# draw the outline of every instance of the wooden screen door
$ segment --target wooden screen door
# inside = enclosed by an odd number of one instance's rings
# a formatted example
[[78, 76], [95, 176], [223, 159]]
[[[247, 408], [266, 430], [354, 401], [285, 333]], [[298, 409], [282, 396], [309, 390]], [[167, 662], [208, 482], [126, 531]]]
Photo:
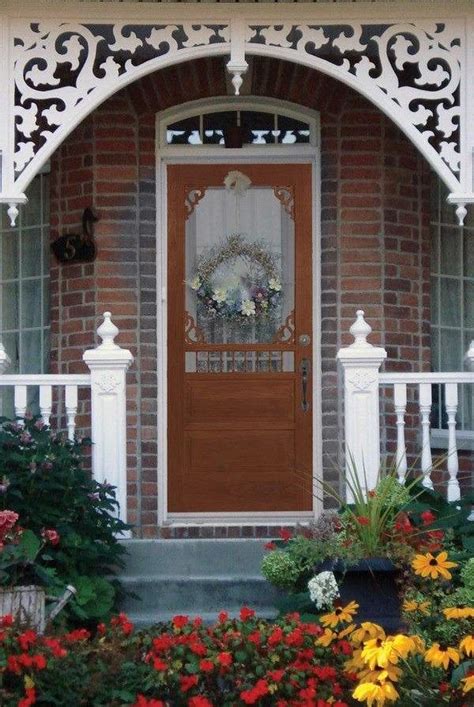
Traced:
[[263, 512], [312, 510], [312, 204], [311, 165], [305, 164], [189, 164], [168, 166], [168, 490], [169, 512]]

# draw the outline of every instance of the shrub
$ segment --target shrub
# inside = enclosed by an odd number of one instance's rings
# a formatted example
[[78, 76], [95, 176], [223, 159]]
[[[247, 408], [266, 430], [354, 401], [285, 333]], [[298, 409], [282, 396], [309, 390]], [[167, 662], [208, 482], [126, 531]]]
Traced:
[[264, 557], [261, 568], [262, 572], [266, 579], [278, 587], [285, 588], [292, 587], [298, 578], [300, 573], [296, 564], [290, 555], [285, 552], [277, 550]]
[[128, 527], [115, 516], [117, 506], [113, 487], [97, 483], [83, 467], [83, 451], [90, 443], [86, 440], [72, 442], [59, 435], [55, 435], [37, 418], [25, 420], [24, 426], [2, 419], [0, 429], [0, 509], [11, 509], [19, 515], [19, 524], [39, 537], [47, 538], [48, 532], [55, 541], [49, 543], [47, 553], [44, 557], [46, 570], [40, 578], [48, 584], [48, 594], [60, 595], [68, 583], [76, 586], [77, 594], [67, 607], [69, 618], [80, 621], [99, 620], [109, 615], [115, 606], [120, 584], [108, 578], [122, 565], [123, 548], [116, 536]]

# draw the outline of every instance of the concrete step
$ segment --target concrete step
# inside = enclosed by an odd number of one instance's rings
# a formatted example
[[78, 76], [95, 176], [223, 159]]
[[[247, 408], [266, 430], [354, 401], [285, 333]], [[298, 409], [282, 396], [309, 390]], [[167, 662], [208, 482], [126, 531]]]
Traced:
[[128, 597], [124, 600], [121, 609], [126, 612], [138, 628], [168, 620], [177, 614], [202, 617], [206, 623], [214, 623], [220, 611], [226, 611], [232, 616], [237, 616], [242, 605], [252, 608], [263, 618], [272, 618], [276, 616], [275, 602], [281, 594], [260, 575], [261, 561], [264, 555], [264, 541], [251, 539], [227, 540], [132, 540], [124, 541], [128, 551], [126, 568], [119, 576], [125, 589], [136, 594], [138, 598]]
[[245, 539], [231, 539], [137, 540], [132, 539], [121, 541], [129, 552], [126, 562], [126, 566], [122, 572], [122, 576], [150, 575], [213, 575], [234, 574], [237, 567], [239, 576], [260, 574], [260, 565], [265, 553], [264, 546], [267, 540]]

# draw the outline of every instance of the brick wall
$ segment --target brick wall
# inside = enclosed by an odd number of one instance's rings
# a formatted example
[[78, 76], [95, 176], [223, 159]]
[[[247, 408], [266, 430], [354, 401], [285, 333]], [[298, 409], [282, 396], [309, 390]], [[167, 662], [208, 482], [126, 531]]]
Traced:
[[[80, 227], [82, 208], [93, 205], [100, 219], [96, 227], [98, 258], [92, 265], [52, 266], [52, 360], [54, 370], [69, 372], [83, 370], [82, 352], [95, 343], [95, 330], [103, 311], [110, 309], [120, 330], [119, 344], [131, 349], [136, 358], [128, 379], [128, 449], [129, 517], [142, 536], [156, 535], [157, 491], [157, 389], [156, 299], [155, 113], [162, 109], [187, 100], [226, 93], [225, 73], [222, 59], [207, 59], [193, 64], [170, 68], [141, 80], [105, 102], [71, 135], [55, 155], [52, 166], [52, 236]], [[357, 308], [363, 307], [374, 330], [372, 342], [388, 347], [390, 369], [425, 370], [429, 363], [429, 256], [427, 167], [410, 144], [381, 113], [347, 87], [313, 71], [274, 60], [254, 58], [252, 94], [296, 101], [321, 112], [321, 335], [323, 454], [326, 479], [338, 480], [337, 465], [342, 463], [342, 412], [341, 383], [334, 358], [339, 347], [351, 342], [348, 332]], [[386, 441], [390, 450], [394, 437], [389, 424]], [[232, 529], [231, 535], [254, 533], [247, 529]], [[260, 529], [258, 534], [272, 533], [272, 529]], [[87, 424], [85, 405], [83, 425]]]

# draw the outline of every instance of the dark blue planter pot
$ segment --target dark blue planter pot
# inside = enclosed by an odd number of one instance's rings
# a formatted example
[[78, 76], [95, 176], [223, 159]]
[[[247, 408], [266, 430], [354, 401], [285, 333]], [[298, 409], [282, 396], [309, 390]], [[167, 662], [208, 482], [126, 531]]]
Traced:
[[401, 625], [401, 605], [396, 582], [398, 571], [391, 561], [384, 558], [369, 558], [354, 564], [346, 564], [340, 560], [332, 561], [328, 560], [317, 567], [318, 571], [330, 570], [334, 572], [339, 585], [342, 603], [346, 604], [353, 600], [359, 604], [359, 609], [357, 615], [357, 622], [369, 621], [380, 624], [387, 631], [392, 633], [399, 630]]

